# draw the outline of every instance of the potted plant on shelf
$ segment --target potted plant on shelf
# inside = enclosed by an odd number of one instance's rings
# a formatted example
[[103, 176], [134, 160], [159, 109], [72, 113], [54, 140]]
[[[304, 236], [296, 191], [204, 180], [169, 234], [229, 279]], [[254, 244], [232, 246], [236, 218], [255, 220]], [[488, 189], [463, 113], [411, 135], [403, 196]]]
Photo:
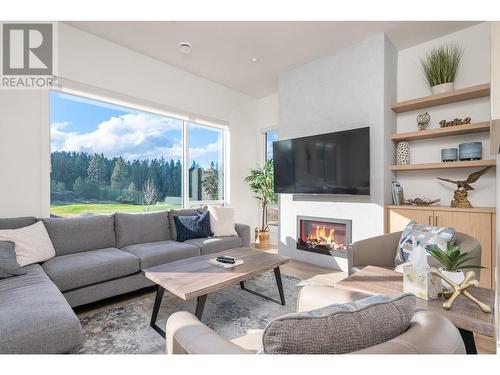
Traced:
[[421, 61], [422, 70], [428, 83], [431, 88], [432, 94], [436, 95], [454, 90], [454, 82], [463, 54], [463, 50], [461, 47], [454, 45], [446, 45], [432, 49]]
[[[464, 279], [463, 269], [475, 269], [486, 268], [479, 265], [465, 264], [476, 257], [470, 256], [470, 252], [465, 252], [461, 253], [460, 247], [456, 245], [448, 244], [445, 252], [436, 245], [431, 246], [428, 251], [443, 267], [439, 267], [439, 272], [457, 284], [461, 283]], [[443, 287], [447, 289], [451, 289], [451, 286], [443, 280]]]
[[254, 197], [260, 201], [262, 218], [260, 228], [255, 229], [256, 248], [265, 248], [269, 243], [269, 228], [265, 223], [266, 208], [268, 204], [277, 202], [277, 195], [274, 191], [273, 160], [270, 160], [265, 163], [263, 167], [258, 167], [250, 170], [250, 174], [245, 178], [245, 182], [247, 182], [252, 192], [256, 194]]

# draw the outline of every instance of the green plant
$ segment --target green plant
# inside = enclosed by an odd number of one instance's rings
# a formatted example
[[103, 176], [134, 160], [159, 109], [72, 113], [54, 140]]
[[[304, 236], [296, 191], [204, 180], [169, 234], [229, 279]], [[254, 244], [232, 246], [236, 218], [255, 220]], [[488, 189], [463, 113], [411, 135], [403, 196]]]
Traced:
[[461, 47], [454, 45], [445, 45], [443, 46], [432, 49], [421, 61], [422, 70], [430, 87], [445, 83], [454, 82], [463, 54], [463, 50]]
[[427, 250], [431, 255], [442, 264], [445, 270], [450, 272], [454, 272], [458, 271], [462, 269], [473, 269], [486, 268], [478, 265], [464, 264], [476, 258], [471, 256], [470, 257], [470, 253], [466, 252], [461, 253], [460, 247], [456, 245], [448, 244], [446, 251], [441, 250], [437, 245], [433, 245]]
[[252, 192], [256, 194], [255, 198], [259, 200], [261, 204], [262, 221], [261, 222], [261, 231], [266, 231], [267, 227], [265, 224], [265, 212], [268, 204], [277, 202], [277, 195], [274, 191], [273, 161], [271, 159], [265, 163], [263, 167], [258, 167], [250, 170], [250, 174], [243, 180], [248, 183]]

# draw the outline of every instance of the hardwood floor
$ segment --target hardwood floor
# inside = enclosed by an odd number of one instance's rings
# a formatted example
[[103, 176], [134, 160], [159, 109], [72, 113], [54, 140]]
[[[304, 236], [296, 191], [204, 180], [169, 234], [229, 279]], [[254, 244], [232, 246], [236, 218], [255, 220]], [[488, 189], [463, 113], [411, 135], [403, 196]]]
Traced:
[[[295, 260], [291, 260], [290, 262], [280, 267], [282, 273], [294, 277], [307, 281], [314, 284], [334, 286], [336, 282], [347, 276], [347, 273], [316, 265]], [[154, 296], [155, 291], [154, 287], [111, 298], [85, 306], [77, 308], [75, 310], [79, 318], [94, 314], [115, 307], [130, 303], [143, 298], [148, 295]], [[496, 343], [494, 339], [478, 335], [475, 335], [476, 342], [479, 353], [484, 354], [496, 354]], [[277, 253], [277, 247], [271, 247], [261, 250], [272, 253]]]

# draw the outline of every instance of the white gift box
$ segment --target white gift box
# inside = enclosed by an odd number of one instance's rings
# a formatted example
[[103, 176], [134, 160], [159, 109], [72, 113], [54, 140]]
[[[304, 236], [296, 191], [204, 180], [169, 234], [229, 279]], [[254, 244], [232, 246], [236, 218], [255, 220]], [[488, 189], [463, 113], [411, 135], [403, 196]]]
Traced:
[[441, 291], [442, 286], [441, 279], [428, 271], [424, 272], [416, 272], [412, 264], [408, 263], [403, 266], [403, 292], [414, 294], [417, 297], [425, 300], [436, 299]]

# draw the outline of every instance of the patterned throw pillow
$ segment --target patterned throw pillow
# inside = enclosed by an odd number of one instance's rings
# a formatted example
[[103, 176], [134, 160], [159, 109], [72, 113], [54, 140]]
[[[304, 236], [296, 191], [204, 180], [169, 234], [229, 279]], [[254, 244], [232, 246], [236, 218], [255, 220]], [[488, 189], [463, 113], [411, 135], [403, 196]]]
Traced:
[[15, 247], [15, 243], [12, 241], [0, 241], [0, 279], [9, 277], [14, 276], [22, 275], [26, 274], [26, 271], [22, 269], [16, 259]]
[[261, 353], [270, 354], [342, 354], [356, 351], [391, 340], [405, 332], [408, 328], [415, 311], [416, 299], [414, 295], [408, 294], [402, 294], [394, 298], [383, 295], [373, 296], [350, 303], [332, 305], [312, 311], [290, 314], [278, 318], [270, 322], [263, 332], [263, 348]]
[[181, 242], [189, 239], [198, 238], [204, 238], [213, 236], [210, 226], [210, 215], [208, 211], [202, 212], [201, 211], [195, 216], [174, 216], [174, 220], [176, 231], [177, 236], [176, 240]]
[[[448, 243], [454, 244], [455, 240], [455, 229], [451, 227], [438, 227], [422, 224], [418, 224], [413, 221], [411, 221], [404, 230], [401, 236], [395, 258], [395, 266], [397, 266], [408, 261], [408, 259], [414, 247], [421, 245], [428, 250], [431, 245], [436, 245], [444, 251], [446, 250]], [[415, 239], [415, 243], [413, 243], [413, 239]]]

